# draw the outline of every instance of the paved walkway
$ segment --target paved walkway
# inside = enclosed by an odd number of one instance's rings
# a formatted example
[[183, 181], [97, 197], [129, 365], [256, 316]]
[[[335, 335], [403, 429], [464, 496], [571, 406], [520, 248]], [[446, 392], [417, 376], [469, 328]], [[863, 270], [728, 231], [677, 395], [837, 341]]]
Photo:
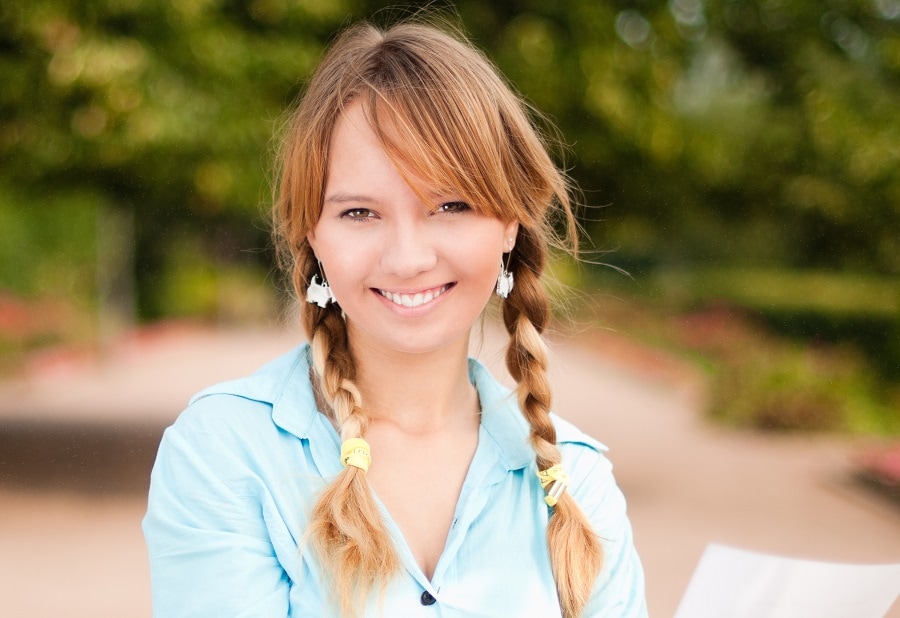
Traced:
[[[139, 523], [145, 507], [146, 474], [161, 427], [172, 421], [191, 393], [211, 383], [245, 374], [302, 339], [299, 334], [272, 330], [215, 332], [182, 327], [150, 329], [118, 343], [101, 358], [66, 355], [35, 359], [26, 377], [0, 385], [0, 615], [24, 618], [63, 615], [73, 618], [149, 617], [150, 613], [148, 573]], [[798, 557], [846, 562], [900, 562], [900, 510], [848, 481], [848, 462], [855, 443], [831, 438], [776, 437], [734, 432], [705, 425], [698, 416], [704, 391], [702, 381], [688, 371], [651, 371], [622, 360], [621, 341], [589, 336], [555, 343], [553, 367], [557, 411], [609, 445], [619, 481], [626, 494], [640, 552], [646, 568], [651, 616], [671, 616], [705, 545], [711, 541]], [[488, 327], [478, 353], [499, 376], [502, 372], [501, 335]], [[889, 616], [900, 616], [899, 603]]]

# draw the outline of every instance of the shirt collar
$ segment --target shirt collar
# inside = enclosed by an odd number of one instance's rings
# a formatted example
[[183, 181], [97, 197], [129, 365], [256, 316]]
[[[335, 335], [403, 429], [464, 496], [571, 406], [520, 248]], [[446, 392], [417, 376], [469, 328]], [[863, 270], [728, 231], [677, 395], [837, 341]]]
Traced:
[[[303, 344], [294, 349], [295, 361], [288, 371], [282, 373], [281, 386], [273, 400], [273, 422], [282, 429], [303, 439], [309, 439], [311, 428], [319, 414], [315, 397], [310, 378], [311, 363], [309, 345]], [[266, 371], [265, 366], [261, 371]]]
[[272, 406], [272, 419], [278, 427], [298, 437], [305, 439], [309, 437], [311, 426], [317, 415], [316, 402], [309, 378], [308, 344], [303, 344], [265, 365], [250, 376], [213, 385], [195, 394], [190, 400], [191, 404], [205, 397], [218, 394], [227, 394], [267, 404]]
[[482, 427], [498, 448], [502, 459], [509, 470], [514, 470], [524, 468], [534, 461], [535, 454], [529, 443], [530, 426], [519, 410], [515, 393], [501, 385], [479, 361], [469, 358], [469, 372], [470, 380], [477, 389], [482, 410]]
[[[213, 386], [195, 395], [192, 401], [216, 393], [226, 393], [270, 404], [274, 423], [280, 428], [302, 439], [309, 439], [319, 415], [310, 378], [309, 344], [302, 344], [290, 352], [274, 360], [249, 377]], [[525, 468], [534, 460], [534, 453], [529, 443], [530, 427], [519, 410], [514, 392], [499, 384], [480, 362], [470, 358], [468, 365], [469, 379], [478, 391], [484, 432], [498, 448], [500, 457], [509, 470]]]

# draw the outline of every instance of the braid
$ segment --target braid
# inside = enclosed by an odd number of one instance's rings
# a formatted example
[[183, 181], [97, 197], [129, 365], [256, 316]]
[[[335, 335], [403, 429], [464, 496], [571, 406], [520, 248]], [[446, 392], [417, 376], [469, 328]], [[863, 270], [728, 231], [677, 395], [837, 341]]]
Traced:
[[[333, 590], [334, 597], [342, 617], [358, 614], [371, 590], [378, 588], [383, 589], [400, 569], [400, 561], [376, 503], [364, 471], [354, 466], [346, 466], [331, 485], [326, 487], [312, 511], [308, 532], [312, 547]], [[354, 382], [355, 368], [349, 348], [345, 325], [336, 307], [321, 308], [311, 305], [305, 305], [304, 322], [311, 336], [312, 359], [320, 393], [330, 406], [330, 412], [343, 441], [364, 436], [369, 421], [362, 407], [361, 396]]]
[[[514, 271], [515, 287], [503, 304], [504, 324], [511, 337], [506, 356], [507, 367], [518, 385], [517, 390], [519, 405], [531, 427], [530, 439], [536, 454], [536, 461], [539, 471], [561, 463], [561, 455], [556, 443], [556, 432], [549, 415], [551, 404], [551, 394], [547, 372], [547, 348], [541, 336], [550, 318], [549, 302], [540, 281], [540, 275], [545, 265], [547, 250], [541, 236], [524, 227], [520, 228], [515, 252], [511, 255], [510, 268]], [[547, 533], [550, 556], [563, 614], [567, 618], [578, 617], [586, 604], [603, 563], [603, 551], [601, 543], [584, 514], [567, 491], [559, 499], [550, 518]]]

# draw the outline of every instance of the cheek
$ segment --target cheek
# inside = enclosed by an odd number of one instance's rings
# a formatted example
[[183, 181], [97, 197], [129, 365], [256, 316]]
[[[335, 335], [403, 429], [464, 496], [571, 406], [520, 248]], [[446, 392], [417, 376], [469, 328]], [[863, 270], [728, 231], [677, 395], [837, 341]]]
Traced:
[[462, 251], [458, 251], [458, 260], [460, 264], [460, 269], [467, 273], [470, 278], [477, 281], [486, 288], [492, 288], [499, 272], [501, 263], [500, 252], [495, 248], [499, 246], [499, 236], [492, 236], [488, 238], [483, 238], [478, 242], [467, 242]]
[[315, 241], [315, 248], [316, 256], [321, 262], [329, 283], [334, 289], [340, 289], [347, 283], [361, 274], [362, 265], [369, 263], [359, 242], [354, 242], [352, 236], [327, 226], [319, 226]]

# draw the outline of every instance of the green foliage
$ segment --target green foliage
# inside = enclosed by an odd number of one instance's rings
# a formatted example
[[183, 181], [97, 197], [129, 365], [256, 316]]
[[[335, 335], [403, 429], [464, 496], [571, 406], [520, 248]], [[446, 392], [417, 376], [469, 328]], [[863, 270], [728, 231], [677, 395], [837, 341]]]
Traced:
[[711, 357], [712, 374], [710, 412], [714, 417], [734, 425], [770, 431], [840, 431], [892, 435], [900, 434], [900, 413], [894, 407], [898, 385], [882, 380], [856, 349], [846, 345], [805, 346], [779, 337], [737, 314], [720, 310], [684, 314], [676, 321], [678, 344]]
[[[557, 123], [562, 137], [558, 155], [584, 192], [586, 207], [580, 216], [590, 245], [615, 251], [602, 259], [627, 269], [641, 281], [654, 272], [694, 272], [673, 286], [689, 299], [717, 297], [757, 311], [799, 336], [855, 337], [881, 362], [885, 376], [898, 366], [898, 321], [896, 279], [900, 272], [900, 42], [900, 2], [893, 0], [678, 0], [650, 2], [438, 0], [428, 9], [455, 16], [524, 96]], [[22, 295], [68, 294], [80, 306], [93, 307], [104, 290], [105, 248], [132, 245], [137, 311], [144, 320], [171, 315], [211, 315], [235, 304], [221, 301], [225, 289], [261, 279], [271, 263], [263, 212], [270, 196], [272, 135], [334, 32], [349, 21], [369, 14], [381, 22], [416, 13], [416, 5], [385, 10], [394, 3], [375, 0], [253, 0], [235, 3], [218, 0], [8, 0], [0, 8], [0, 288]], [[134, 236], [109, 242], [98, 219], [129, 221], [119, 232]], [[819, 323], [812, 333], [801, 323]]]
[[845, 342], [830, 342], [819, 337], [813, 344], [779, 334], [757, 316], [720, 300], [715, 304], [674, 304], [649, 286], [627, 284], [607, 274], [599, 278], [591, 277], [589, 286], [599, 290], [580, 303], [580, 314], [590, 307], [590, 320], [612, 330], [685, 359], [707, 373], [709, 385], [708, 416], [728, 425], [766, 431], [834, 431], [895, 436], [900, 435], [900, 385], [895, 376], [886, 376], [855, 344]]
[[893, 277], [822, 271], [801, 271], [736, 268], [710, 268], [688, 270], [660, 270], [644, 282], [647, 292], [658, 296], [662, 303], [684, 310], [719, 305], [737, 307], [760, 318], [777, 331], [807, 342], [853, 343], [865, 352], [883, 377], [896, 380], [900, 377], [900, 279]]
[[681, 302], [724, 300], [743, 307], [769, 313], [801, 312], [835, 316], [878, 317], [891, 318], [900, 314], [900, 278], [822, 271], [799, 271], [734, 268], [707, 268], [688, 271], [657, 271], [654, 277], [655, 283], [669, 297], [680, 297]]
[[[257, 223], [260, 203], [266, 201], [267, 148], [280, 116], [320, 54], [324, 40], [343, 20], [345, 7], [340, 1], [301, 2], [260, 0], [244, 6], [201, 0], [181, 0], [174, 2], [13, 0], [0, 6], [0, 160], [0, 181], [11, 193], [8, 202], [23, 202], [29, 196], [89, 195], [134, 215], [139, 310], [148, 317], [168, 314], [158, 292], [168, 249], [178, 234], [236, 236], [250, 244], [216, 249], [243, 264], [260, 263], [259, 252], [248, 257], [239, 251], [265, 247], [265, 227]], [[31, 226], [29, 215], [22, 211], [19, 225]], [[223, 257], [213, 252], [206, 257], [211, 260]]]
[[153, 298], [160, 304], [154, 309], [161, 314], [174, 317], [199, 318], [211, 322], [248, 324], [272, 317], [278, 308], [272, 286], [267, 282], [263, 269], [253, 265], [242, 265], [233, 261], [214, 262], [209, 260], [209, 255], [215, 253], [203, 247], [191, 234], [181, 233], [175, 238], [167, 251], [159, 283], [159, 291]]
[[89, 301], [94, 293], [94, 233], [98, 209], [103, 205], [99, 198], [83, 192], [73, 192], [63, 196], [38, 192], [27, 192], [12, 189], [0, 182], [0, 260], [0, 290], [8, 290], [20, 295], [39, 297], [73, 298], [83, 302]]
[[[263, 147], [271, 136], [274, 121], [321, 50], [321, 43], [307, 33], [312, 23], [303, 3], [259, 3], [256, 12], [229, 11], [213, 2], [34, 2], [4, 5], [4, 83], [17, 85], [4, 91], [5, 176], [28, 184], [63, 183], [68, 187], [86, 185], [99, 188], [116, 200], [153, 208], [153, 216], [181, 218], [231, 210], [253, 214], [259, 201]], [[276, 6], [284, 10], [275, 27], [266, 22]]]

